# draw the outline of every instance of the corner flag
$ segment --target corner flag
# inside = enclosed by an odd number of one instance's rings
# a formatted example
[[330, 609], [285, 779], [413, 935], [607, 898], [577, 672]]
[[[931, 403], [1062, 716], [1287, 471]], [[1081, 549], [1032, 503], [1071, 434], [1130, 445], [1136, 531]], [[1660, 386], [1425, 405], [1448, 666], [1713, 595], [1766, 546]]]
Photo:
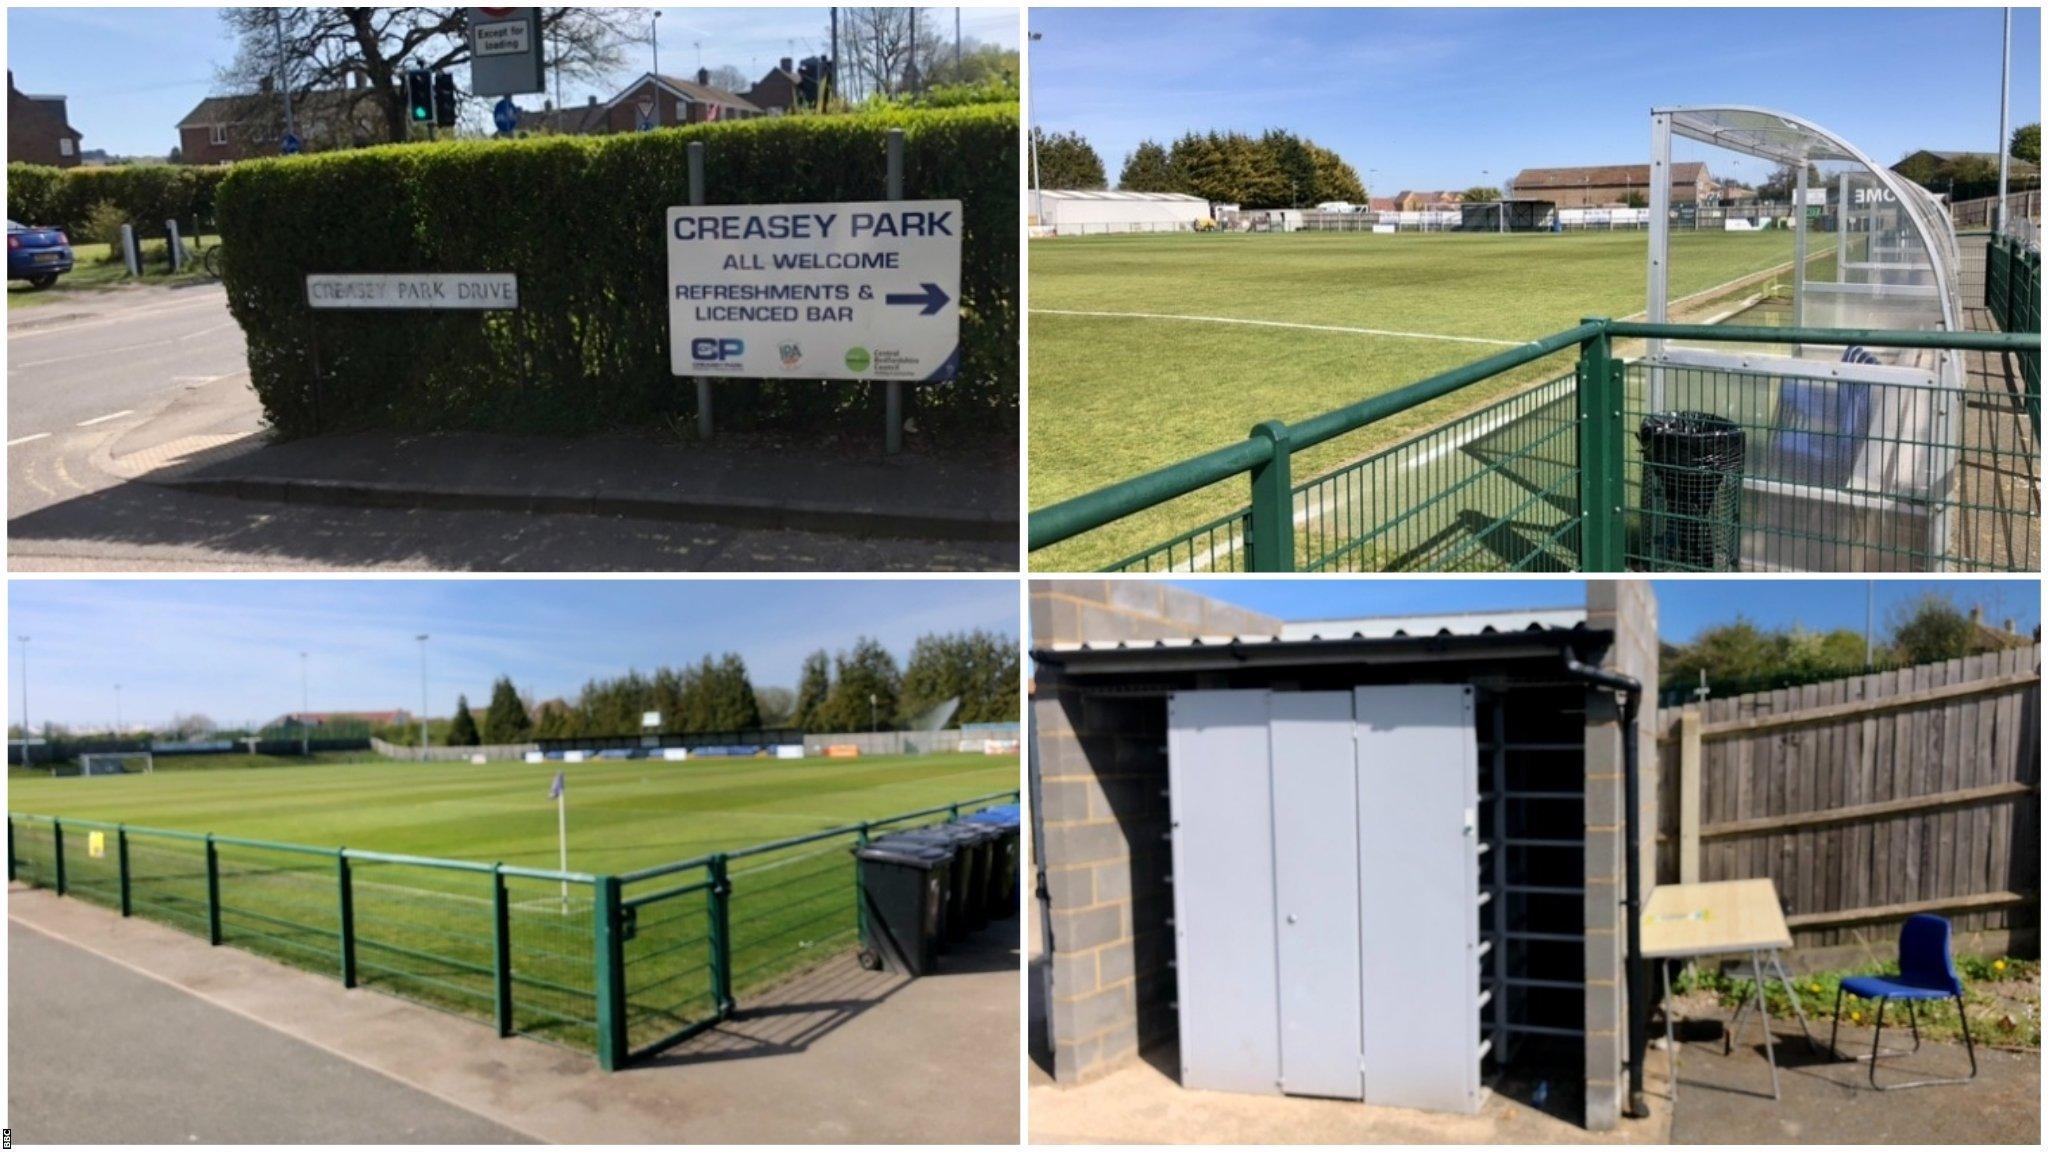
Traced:
[[565, 773], [559, 771], [554, 778], [548, 794], [550, 799], [562, 799], [565, 794]]

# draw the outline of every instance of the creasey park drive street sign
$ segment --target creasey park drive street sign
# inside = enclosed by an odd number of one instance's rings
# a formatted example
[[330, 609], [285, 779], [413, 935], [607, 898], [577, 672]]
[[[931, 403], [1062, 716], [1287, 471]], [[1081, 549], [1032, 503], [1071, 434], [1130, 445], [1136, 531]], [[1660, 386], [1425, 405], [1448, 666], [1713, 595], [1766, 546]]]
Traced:
[[666, 221], [672, 373], [678, 376], [790, 379], [949, 381], [958, 371], [962, 208], [960, 200], [912, 200], [822, 204], [672, 207]]

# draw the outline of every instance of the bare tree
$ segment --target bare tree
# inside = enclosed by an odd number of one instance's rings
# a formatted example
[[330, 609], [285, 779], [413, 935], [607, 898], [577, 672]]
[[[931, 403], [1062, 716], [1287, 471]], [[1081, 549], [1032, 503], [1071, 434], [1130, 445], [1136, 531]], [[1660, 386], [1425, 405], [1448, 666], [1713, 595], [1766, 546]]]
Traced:
[[[949, 37], [940, 31], [938, 18], [927, 9], [920, 20], [911, 8], [846, 8], [840, 10], [841, 83], [851, 85], [862, 97], [876, 95], [891, 97], [912, 90], [917, 73], [927, 73], [953, 55]], [[915, 43], [911, 38], [915, 24]]]
[[735, 66], [729, 65], [722, 65], [708, 70], [710, 86], [737, 94], [744, 94], [752, 85], [752, 80]]
[[[229, 8], [221, 16], [238, 41], [237, 59], [216, 78], [223, 87], [246, 93], [262, 87], [264, 79], [280, 77], [298, 102], [311, 91], [342, 92], [344, 118], [380, 120], [385, 141], [406, 140], [409, 130], [403, 76], [409, 69], [446, 69], [470, 60], [463, 8]], [[599, 79], [621, 66], [625, 36], [604, 9], [548, 8], [542, 10], [542, 33], [552, 65], [566, 78]]]

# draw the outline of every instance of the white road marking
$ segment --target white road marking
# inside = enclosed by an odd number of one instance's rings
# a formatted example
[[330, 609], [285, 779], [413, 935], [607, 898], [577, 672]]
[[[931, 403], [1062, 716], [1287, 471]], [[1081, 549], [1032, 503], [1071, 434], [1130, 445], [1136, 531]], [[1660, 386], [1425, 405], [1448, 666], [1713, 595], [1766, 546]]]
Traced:
[[127, 416], [132, 415], [135, 410], [123, 410], [116, 412], [77, 423], [76, 427], [88, 427]]
[[1309, 324], [1226, 317], [1127, 312], [1031, 308], [1033, 314], [1125, 319], [1141, 319], [1238, 325], [1434, 341], [1473, 344], [1502, 347], [1520, 347], [1532, 342], [1344, 326]]
[[18, 438], [7, 442], [7, 447], [12, 447], [28, 443], [48, 437], [51, 434], [47, 432], [42, 432]]

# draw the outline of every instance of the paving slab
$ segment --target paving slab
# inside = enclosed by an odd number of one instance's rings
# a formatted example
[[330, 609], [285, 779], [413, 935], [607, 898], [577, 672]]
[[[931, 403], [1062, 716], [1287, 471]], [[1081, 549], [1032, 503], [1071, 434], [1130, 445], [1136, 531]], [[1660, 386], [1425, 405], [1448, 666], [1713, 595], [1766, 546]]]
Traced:
[[235, 950], [44, 891], [15, 888], [9, 891], [9, 920], [148, 975], [190, 996], [534, 1139], [567, 1143], [1017, 1143], [1019, 1136], [1019, 986], [1016, 920], [1002, 921], [946, 956], [942, 973], [911, 981], [866, 972], [844, 955], [747, 1002], [740, 1018], [639, 1066], [605, 1074], [590, 1055], [521, 1038], [499, 1039], [491, 1027]]
[[736, 435], [703, 444], [626, 435], [563, 439], [470, 433], [423, 435], [351, 433], [286, 441], [142, 474], [142, 478], [196, 491], [274, 501], [405, 508], [596, 514], [860, 535], [1014, 542], [1018, 535], [1018, 477], [1014, 453], [879, 456], [870, 448], [814, 446]]

